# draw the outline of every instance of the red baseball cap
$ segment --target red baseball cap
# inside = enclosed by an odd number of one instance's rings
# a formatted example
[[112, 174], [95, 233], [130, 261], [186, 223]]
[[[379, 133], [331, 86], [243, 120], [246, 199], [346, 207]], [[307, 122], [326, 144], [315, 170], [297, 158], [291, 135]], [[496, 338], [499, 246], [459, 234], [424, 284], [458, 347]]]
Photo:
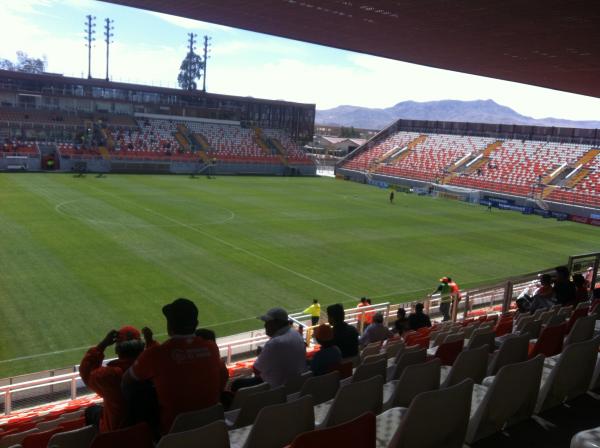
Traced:
[[115, 342], [119, 343], [131, 340], [141, 340], [141, 334], [139, 330], [132, 326], [123, 326], [119, 331]]

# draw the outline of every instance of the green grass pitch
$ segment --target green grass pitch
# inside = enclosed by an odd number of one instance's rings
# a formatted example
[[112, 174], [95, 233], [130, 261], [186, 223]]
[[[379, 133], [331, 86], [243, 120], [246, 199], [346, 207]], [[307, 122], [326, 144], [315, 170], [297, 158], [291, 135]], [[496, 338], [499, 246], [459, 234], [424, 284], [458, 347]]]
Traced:
[[213, 328], [219, 336], [260, 327], [254, 316], [276, 304], [297, 312], [317, 297], [325, 304], [337, 302], [352, 304], [363, 294], [380, 301], [398, 301], [419, 298], [433, 289], [441, 275], [452, 275], [463, 288], [563, 263], [570, 254], [600, 250], [600, 228], [498, 210], [445, 200], [398, 194], [394, 205], [389, 205], [387, 191], [368, 186], [321, 178], [228, 177], [190, 179], [184, 176], [110, 175], [105, 178], [78, 178], [65, 174], [0, 174], [0, 377], [77, 364], [87, 346], [97, 343], [108, 330], [126, 324], [151, 327], [164, 336], [165, 324], [160, 307], [178, 296], [192, 298], [199, 307], [201, 326]]

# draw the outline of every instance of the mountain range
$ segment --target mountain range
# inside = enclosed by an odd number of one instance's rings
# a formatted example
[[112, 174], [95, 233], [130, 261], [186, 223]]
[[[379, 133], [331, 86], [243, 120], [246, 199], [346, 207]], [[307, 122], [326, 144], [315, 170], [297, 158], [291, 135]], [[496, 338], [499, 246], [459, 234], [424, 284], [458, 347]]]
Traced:
[[578, 121], [554, 118], [545, 118], [537, 119], [523, 115], [508, 107], [499, 104], [492, 100], [461, 101], [457, 100], [441, 100], [426, 102], [405, 101], [388, 108], [369, 108], [356, 106], [344, 105], [329, 109], [316, 111], [316, 123], [323, 125], [350, 126], [367, 129], [382, 129], [399, 118], [421, 120], [470, 122], [480, 123], [509, 124], [583, 128], [600, 128], [600, 121]]

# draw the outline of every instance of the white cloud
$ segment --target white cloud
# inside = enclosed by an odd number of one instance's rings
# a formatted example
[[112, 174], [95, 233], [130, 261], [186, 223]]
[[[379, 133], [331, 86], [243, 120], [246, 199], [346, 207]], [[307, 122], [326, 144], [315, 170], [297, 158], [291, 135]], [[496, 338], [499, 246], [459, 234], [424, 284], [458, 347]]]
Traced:
[[[332, 53], [332, 63], [326, 60], [321, 47], [318, 54], [314, 47], [293, 41], [236, 33], [235, 38], [222, 36], [214, 43], [212, 57], [209, 63], [207, 85], [210, 92], [314, 103], [321, 109], [346, 104], [373, 107], [387, 107], [404, 100], [424, 101], [446, 99], [472, 100], [490, 98], [523, 114], [538, 118], [551, 116], [572, 119], [600, 119], [600, 99], [443, 70], [347, 52]], [[50, 6], [59, 0], [1, 0], [3, 6], [0, 10], [0, 57], [14, 59], [17, 50], [22, 50], [37, 58], [47, 54], [49, 71], [78, 76], [87, 75], [87, 50], [84, 45], [81, 21], [59, 34], [48, 25], [43, 27], [33, 20], [34, 14], [56, 13]], [[186, 52], [183, 46], [151, 46], [135, 41], [118, 39], [111, 49], [111, 76], [113, 80], [175, 87], [180, 62]], [[105, 77], [104, 45], [99, 39], [93, 52], [93, 76]], [[189, 26], [205, 26], [203, 22], [181, 19]], [[153, 13], [161, 17], [181, 23], [180, 18]], [[60, 0], [59, 4], [76, 3], [80, 0]]]
[[182, 28], [190, 30], [213, 30], [230, 31], [234, 31], [234, 28], [229, 27], [212, 23], [199, 21], [187, 18], [151, 11], [145, 11], [146, 13], [156, 17], [172, 25]]

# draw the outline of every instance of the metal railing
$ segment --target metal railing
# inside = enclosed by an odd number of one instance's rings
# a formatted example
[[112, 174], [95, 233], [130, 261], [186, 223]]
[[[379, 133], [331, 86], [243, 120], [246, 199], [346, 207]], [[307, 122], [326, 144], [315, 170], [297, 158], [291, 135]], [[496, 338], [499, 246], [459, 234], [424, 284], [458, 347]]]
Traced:
[[[89, 394], [78, 373], [78, 365], [71, 368], [52, 370], [36, 373], [28, 376], [48, 375], [47, 377], [25, 380], [25, 376], [8, 378], [0, 381], [9, 383], [0, 387], [0, 404], [4, 403], [4, 414], [9, 415], [14, 409], [14, 398], [17, 393], [36, 398], [50, 397], [57, 392], [54, 388], [58, 386], [64, 386], [59, 392], [73, 400], [82, 394]], [[452, 308], [452, 320], [456, 321], [460, 317], [465, 318], [474, 311], [492, 309], [491, 313], [501, 313], [509, 311], [512, 301], [522, 292], [533, 285], [542, 273], [549, 273], [553, 271], [549, 269], [528, 274], [512, 277], [501, 282], [487, 286], [463, 291], [462, 301], [454, 300]], [[388, 302], [361, 307], [345, 309], [346, 322], [357, 326], [360, 332], [363, 332], [366, 313], [382, 312], [384, 316], [384, 323], [388, 325], [393, 314], [399, 307], [412, 308], [419, 302], [423, 303], [426, 310], [434, 320], [442, 317], [439, 309], [440, 299], [436, 295], [394, 305]], [[217, 342], [220, 354], [231, 365], [236, 355], [243, 355], [253, 352], [261, 344], [269, 339], [262, 329], [242, 334], [220, 338]], [[292, 313], [290, 319], [304, 335], [305, 341], [310, 344], [315, 327], [311, 325], [310, 316], [302, 313]], [[585, 258], [596, 270], [600, 260], [600, 252], [577, 256], [578, 260]], [[50, 388], [47, 392], [40, 393], [39, 388]], [[58, 374], [54, 373], [72, 369], [72, 372]], [[492, 310], [500, 305], [498, 312]]]

